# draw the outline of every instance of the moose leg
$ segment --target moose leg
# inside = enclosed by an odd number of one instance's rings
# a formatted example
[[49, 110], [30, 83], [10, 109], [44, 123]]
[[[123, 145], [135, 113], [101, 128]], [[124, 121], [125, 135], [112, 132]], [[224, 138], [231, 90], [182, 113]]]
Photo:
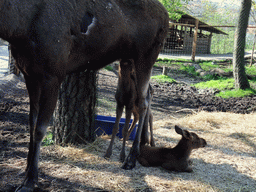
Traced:
[[149, 109], [149, 119], [150, 129], [150, 133], [151, 137], [150, 144], [152, 147], [155, 147], [155, 141], [153, 135], [153, 115], [151, 111], [151, 109]]
[[145, 117], [146, 113], [146, 108], [142, 109], [140, 113], [138, 129], [136, 133], [136, 136], [131, 149], [129, 154], [124, 163], [122, 166], [123, 169], [130, 169], [134, 168], [136, 164], [136, 160], [139, 155], [139, 145], [142, 131]]
[[149, 109], [147, 109], [147, 111], [144, 122], [141, 136], [141, 142], [140, 140], [141, 145], [146, 145], [144, 144], [149, 143], [149, 135], [148, 131], [149, 119], [149, 115], [148, 113]]
[[38, 82], [29, 79], [29, 77], [25, 76], [24, 77], [26, 81], [26, 84], [29, 95], [30, 101], [30, 109], [29, 118], [30, 136], [29, 151], [27, 159], [27, 166], [26, 171], [27, 171], [31, 161], [31, 153], [33, 149], [33, 144], [34, 136], [33, 138], [34, 132], [34, 130], [36, 123], [39, 110], [39, 104], [40, 90], [40, 86], [36, 83]]
[[[27, 82], [27, 86], [29, 94], [31, 95], [30, 98], [33, 98], [33, 90], [40, 90], [39, 93], [39, 105], [36, 103], [31, 104], [35, 107], [39, 106], [38, 117], [36, 119], [34, 114], [30, 114], [31, 122], [31, 129], [30, 133], [32, 133], [30, 141], [28, 157], [28, 162], [26, 171], [26, 175], [25, 179], [23, 183], [16, 191], [20, 192], [25, 191], [33, 191], [34, 187], [38, 180], [38, 165], [40, 150], [41, 143], [44, 136], [46, 132], [47, 127], [55, 107], [57, 100], [59, 86], [59, 82], [57, 78], [52, 77], [42, 81], [41, 88], [31, 86], [34, 84]], [[32, 113], [34, 112], [36, 115], [36, 110], [32, 108]], [[36, 120], [36, 124], [34, 128], [33, 122]], [[32, 79], [27, 78], [26, 81], [31, 81]], [[33, 79], [35, 83], [35, 81], [37, 80]], [[36, 100], [30, 102], [35, 102]]]
[[123, 141], [122, 149], [120, 155], [120, 161], [123, 162], [124, 162], [125, 158], [125, 147], [128, 134], [129, 125], [131, 117], [132, 109], [131, 109], [127, 107], [126, 108], [126, 118], [124, 127], [122, 131]]
[[119, 125], [120, 121], [123, 111], [124, 105], [121, 105], [117, 103], [116, 112], [116, 118], [115, 123], [113, 127], [111, 141], [107, 150], [104, 156], [106, 158], [110, 158], [110, 157], [112, 154], [112, 149], [116, 135], [119, 129]]
[[135, 67], [139, 65], [144, 66], [146, 67], [142, 70], [143, 69], [136, 69], [137, 82], [138, 98], [138, 104], [139, 122], [138, 129], [136, 133], [136, 136], [129, 154], [124, 163], [122, 166], [123, 169], [130, 169], [134, 168], [136, 164], [136, 160], [140, 152], [139, 149], [140, 140], [146, 114], [148, 106], [149, 106], [148, 102], [146, 98], [147, 96], [147, 92], [149, 84], [149, 81], [153, 64], [153, 61], [151, 67], [149, 63], [149, 67], [146, 63], [135, 63]]

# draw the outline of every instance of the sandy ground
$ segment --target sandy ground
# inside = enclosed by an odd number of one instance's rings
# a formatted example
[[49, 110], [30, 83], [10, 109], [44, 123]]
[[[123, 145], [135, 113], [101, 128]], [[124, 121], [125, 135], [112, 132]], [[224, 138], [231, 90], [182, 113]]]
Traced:
[[0, 46], [0, 77], [2, 77], [7, 74], [8, 70], [8, 59], [9, 61], [8, 47], [7, 45], [4, 45]]

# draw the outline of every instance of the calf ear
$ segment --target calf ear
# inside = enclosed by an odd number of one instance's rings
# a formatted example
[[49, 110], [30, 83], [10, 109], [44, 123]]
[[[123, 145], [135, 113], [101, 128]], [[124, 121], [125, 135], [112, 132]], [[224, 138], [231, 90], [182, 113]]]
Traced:
[[175, 130], [177, 134], [183, 135], [183, 131], [179, 126], [175, 125]]
[[179, 126], [175, 125], [175, 129], [176, 133], [181, 135], [187, 139], [189, 139], [190, 135], [191, 134], [187, 131], [180, 128]]

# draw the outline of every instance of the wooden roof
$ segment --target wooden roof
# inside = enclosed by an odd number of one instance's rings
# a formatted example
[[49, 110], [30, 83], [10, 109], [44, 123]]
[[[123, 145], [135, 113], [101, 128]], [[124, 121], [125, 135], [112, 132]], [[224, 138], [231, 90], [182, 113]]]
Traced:
[[[195, 23], [198, 19], [187, 14], [183, 14], [185, 15], [182, 15], [181, 19], [177, 21], [171, 21], [170, 25], [178, 25], [182, 26], [195, 27]], [[215, 27], [213, 27], [199, 20], [199, 27], [197, 27], [201, 30], [202, 30], [218, 34], [228, 35], [228, 34], [220, 30]]]

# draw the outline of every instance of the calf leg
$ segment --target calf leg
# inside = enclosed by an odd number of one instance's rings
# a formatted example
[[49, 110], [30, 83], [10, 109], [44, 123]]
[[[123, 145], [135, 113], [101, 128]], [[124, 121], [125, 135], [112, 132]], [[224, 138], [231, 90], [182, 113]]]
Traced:
[[120, 161], [123, 162], [124, 162], [125, 158], [125, 147], [127, 138], [129, 135], [128, 133], [129, 125], [131, 117], [132, 109], [128, 107], [126, 107], [126, 118], [124, 127], [122, 131], [123, 140], [122, 149], [120, 155]]
[[116, 113], [116, 118], [115, 123], [113, 127], [111, 141], [107, 150], [104, 156], [106, 158], [110, 158], [110, 157], [112, 154], [112, 149], [117, 132], [118, 134], [120, 120], [123, 112], [124, 105], [122, 105], [118, 103], [117, 102]]
[[126, 142], [128, 140], [131, 133], [135, 127], [137, 122], [138, 122], [139, 118], [139, 114], [137, 112], [133, 112], [134, 118], [132, 123], [128, 131], [128, 133], [126, 137]]
[[[30, 117], [30, 131], [31, 135], [29, 149], [28, 158], [28, 162], [26, 170], [26, 175], [25, 179], [23, 183], [16, 191], [33, 191], [34, 187], [38, 180], [38, 165], [40, 150], [41, 143], [44, 136], [49, 122], [56, 105], [59, 87], [59, 82], [57, 77], [48, 77], [48, 79], [43, 81], [39, 89], [39, 84], [33, 83], [31, 82], [36, 82], [36, 79], [26, 78], [27, 86], [30, 96], [32, 104], [31, 105], [32, 107]], [[37, 109], [39, 105], [38, 115], [36, 119]], [[32, 95], [34, 94], [39, 94], [36, 96]], [[33, 92], [37, 89], [36, 93]], [[37, 87], [33, 86], [37, 85]]]

